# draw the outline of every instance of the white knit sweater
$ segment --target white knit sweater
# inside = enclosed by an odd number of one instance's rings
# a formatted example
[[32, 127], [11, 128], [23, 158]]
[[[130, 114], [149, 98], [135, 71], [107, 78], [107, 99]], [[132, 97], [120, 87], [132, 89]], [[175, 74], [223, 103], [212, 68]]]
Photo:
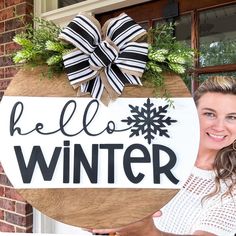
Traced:
[[162, 216], [154, 219], [157, 228], [165, 232], [173, 233], [178, 235], [191, 234], [198, 230], [200, 230], [212, 233], [218, 236], [234, 236], [236, 233], [236, 192], [235, 190], [233, 198], [229, 196], [222, 198], [222, 194], [226, 189], [226, 185], [222, 183], [222, 193], [216, 195], [202, 202], [203, 197], [214, 189], [214, 172], [204, 170], [194, 167], [192, 173], [186, 182], [184, 186], [178, 193], [162, 210]]

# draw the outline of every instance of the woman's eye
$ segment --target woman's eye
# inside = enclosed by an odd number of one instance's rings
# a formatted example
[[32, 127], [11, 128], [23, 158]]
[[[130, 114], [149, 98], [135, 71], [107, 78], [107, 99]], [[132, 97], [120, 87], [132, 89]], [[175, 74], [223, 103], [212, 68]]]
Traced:
[[205, 112], [204, 115], [210, 118], [214, 118], [215, 116], [215, 114], [210, 112]]
[[236, 121], [236, 116], [227, 116], [227, 119], [232, 121]]

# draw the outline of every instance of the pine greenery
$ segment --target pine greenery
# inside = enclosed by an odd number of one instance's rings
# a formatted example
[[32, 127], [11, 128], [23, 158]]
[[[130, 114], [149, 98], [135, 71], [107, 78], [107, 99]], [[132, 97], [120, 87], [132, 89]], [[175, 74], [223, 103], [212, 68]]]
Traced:
[[[65, 43], [58, 39], [58, 37], [61, 31], [61, 28], [52, 22], [34, 16], [33, 20], [33, 24], [26, 25], [26, 30], [16, 35], [13, 39], [13, 41], [20, 45], [21, 49], [14, 54], [13, 59], [14, 63], [19, 64], [17, 63], [28, 65], [34, 67], [40, 65], [48, 65], [47, 77], [52, 77], [56, 73], [60, 73], [64, 71], [63, 58], [62, 60], [62, 55], [75, 47], [70, 44]], [[38, 27], [33, 27], [35, 23]]]
[[163, 73], [168, 72], [174, 73], [180, 75], [184, 79], [188, 69], [192, 67], [194, 55], [194, 50], [190, 48], [187, 44], [177, 41], [173, 34], [175, 27], [174, 23], [164, 23], [166, 24], [161, 24], [155, 27], [156, 28], [151, 28], [148, 32], [148, 40], [149, 44], [148, 55], [148, 61], [146, 65], [146, 69], [142, 78], [149, 81], [154, 85], [159, 88], [164, 86], [164, 80]]

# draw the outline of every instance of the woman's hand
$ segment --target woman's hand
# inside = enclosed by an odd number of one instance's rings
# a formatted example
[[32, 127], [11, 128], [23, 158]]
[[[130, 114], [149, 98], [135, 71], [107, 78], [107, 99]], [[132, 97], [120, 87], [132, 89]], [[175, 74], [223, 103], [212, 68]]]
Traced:
[[144, 219], [121, 228], [111, 229], [95, 229], [91, 230], [92, 233], [103, 234], [117, 235], [124, 236], [157, 236], [161, 235], [161, 232], [156, 228], [154, 224], [153, 217], [160, 217], [161, 215], [161, 211], [159, 211], [154, 214], [154, 215], [144, 218]]

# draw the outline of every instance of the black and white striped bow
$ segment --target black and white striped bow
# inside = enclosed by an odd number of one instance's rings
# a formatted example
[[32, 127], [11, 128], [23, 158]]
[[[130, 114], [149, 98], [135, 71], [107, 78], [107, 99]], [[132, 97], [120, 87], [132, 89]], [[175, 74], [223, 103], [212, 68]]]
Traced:
[[63, 56], [64, 66], [70, 82], [73, 87], [76, 88], [80, 87], [80, 93], [90, 93], [95, 98], [103, 100], [106, 104], [110, 99], [114, 99], [122, 93], [124, 84], [141, 85], [140, 77], [141, 77], [144, 71], [147, 59], [148, 47], [148, 43], [138, 43], [136, 41], [146, 34], [146, 31], [131, 18], [127, 15], [123, 13], [117, 17], [106, 22], [102, 28], [100, 24], [95, 18], [90, 15], [84, 13], [76, 16], [61, 33], [59, 38], [65, 40], [74, 45], [77, 49]]

